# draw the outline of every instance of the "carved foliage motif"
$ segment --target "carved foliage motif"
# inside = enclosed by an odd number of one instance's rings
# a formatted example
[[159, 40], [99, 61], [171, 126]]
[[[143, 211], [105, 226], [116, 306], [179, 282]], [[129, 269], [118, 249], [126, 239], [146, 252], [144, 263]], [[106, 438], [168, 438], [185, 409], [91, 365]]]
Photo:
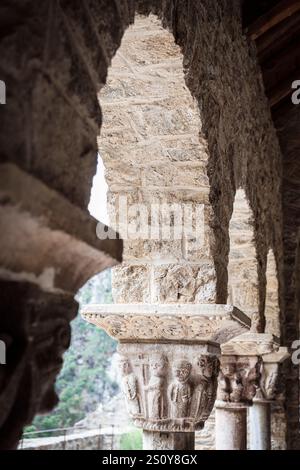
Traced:
[[239, 403], [251, 404], [254, 397], [259, 386], [261, 365], [261, 361], [258, 357], [230, 356], [222, 356], [221, 361], [221, 367], [219, 379], [217, 399], [224, 402]]
[[122, 386], [129, 414], [137, 426], [147, 430], [168, 432], [181, 431], [187, 431], [192, 432], [197, 429], [202, 429], [205, 421], [209, 417], [215, 402], [217, 387], [217, 378], [219, 370], [219, 362], [216, 356], [204, 354], [194, 358], [186, 357], [181, 359], [168, 357], [168, 354], [160, 353], [125, 354], [121, 344], [119, 348], [121, 353], [120, 362], [122, 377]]
[[83, 316], [86, 320], [105, 330], [112, 337], [119, 340], [126, 340], [130, 339], [147, 340], [163, 339], [170, 340], [187, 340], [192, 341], [205, 338], [211, 338], [217, 335], [218, 331], [223, 329], [227, 319], [220, 317], [213, 318], [203, 315], [150, 315], [115, 315], [84, 313]]

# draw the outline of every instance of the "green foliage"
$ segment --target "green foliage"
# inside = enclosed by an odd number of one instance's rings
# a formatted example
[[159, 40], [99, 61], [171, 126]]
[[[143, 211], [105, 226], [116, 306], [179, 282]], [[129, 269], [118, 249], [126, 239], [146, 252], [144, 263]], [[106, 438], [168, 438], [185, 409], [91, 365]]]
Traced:
[[[115, 394], [118, 388], [117, 384], [111, 380], [107, 373], [111, 357], [116, 349], [116, 343], [105, 332], [86, 322], [79, 315], [72, 323], [72, 341], [71, 346], [64, 356], [64, 366], [57, 380], [56, 387], [60, 400], [56, 409], [49, 415], [36, 417], [32, 426], [28, 427], [25, 432], [49, 429], [71, 427], [77, 422], [85, 417], [87, 413], [94, 411], [102, 400]], [[112, 303], [111, 288], [111, 276], [110, 271], [105, 271], [88, 282], [78, 294], [77, 299], [81, 305], [92, 303]]]
[[122, 435], [120, 441], [120, 450], [142, 450], [143, 446], [142, 441], [142, 431], [137, 429], [135, 429], [133, 431]]

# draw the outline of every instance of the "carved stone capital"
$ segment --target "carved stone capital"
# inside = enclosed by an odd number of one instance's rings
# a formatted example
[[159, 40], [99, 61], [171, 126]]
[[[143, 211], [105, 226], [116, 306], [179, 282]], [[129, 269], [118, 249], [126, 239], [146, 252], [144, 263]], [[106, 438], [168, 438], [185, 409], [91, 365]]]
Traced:
[[283, 399], [284, 392], [280, 378], [281, 374], [281, 366], [284, 361], [290, 357], [287, 348], [281, 346], [277, 351], [263, 356], [261, 365], [259, 387], [255, 396], [254, 401], [259, 402], [268, 402], [276, 400], [279, 401]]
[[136, 426], [148, 431], [173, 432], [193, 432], [198, 429], [202, 429], [213, 408], [216, 396], [217, 386], [217, 378], [219, 370], [219, 348], [217, 344], [180, 345], [160, 344], [159, 346], [152, 344], [119, 344], [120, 365], [122, 376], [122, 388], [126, 401], [128, 412]]
[[285, 360], [288, 356], [286, 348], [280, 348], [276, 337], [270, 334], [262, 334], [249, 332], [234, 338], [226, 343], [221, 345], [221, 369], [219, 377], [218, 396], [218, 401], [225, 403], [237, 403], [251, 405], [255, 396], [259, 400], [273, 400], [278, 388], [278, 373], [279, 363]]
[[191, 433], [203, 427], [213, 408], [216, 396], [219, 367], [220, 344], [249, 329], [250, 325], [249, 318], [237, 309], [229, 305], [166, 305], [119, 304], [109, 305], [87, 306], [82, 312], [83, 317], [88, 321], [106, 330], [111, 336], [119, 341], [120, 364], [122, 375], [122, 387], [126, 400], [128, 411], [136, 426], [148, 431], [171, 433]]
[[258, 356], [229, 356], [221, 355], [221, 364], [218, 385], [218, 391], [217, 398], [218, 402], [242, 405], [250, 405], [256, 393], [259, 384], [261, 360]]

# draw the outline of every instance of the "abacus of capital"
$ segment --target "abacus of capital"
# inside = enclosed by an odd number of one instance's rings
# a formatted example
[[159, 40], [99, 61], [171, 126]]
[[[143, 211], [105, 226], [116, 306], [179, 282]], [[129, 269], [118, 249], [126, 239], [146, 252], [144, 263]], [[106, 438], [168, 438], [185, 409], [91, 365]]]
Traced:
[[103, 329], [119, 342], [118, 349], [122, 374], [122, 387], [125, 397], [128, 411], [135, 425], [143, 430], [143, 442], [145, 450], [194, 450], [194, 435], [195, 431], [202, 429], [214, 406], [217, 392], [219, 368], [220, 345], [229, 341], [235, 336], [245, 333], [250, 328], [250, 319], [235, 307], [229, 305], [179, 304], [170, 305], [136, 304], [117, 304], [113, 305], [89, 305], [82, 310], [83, 318]]

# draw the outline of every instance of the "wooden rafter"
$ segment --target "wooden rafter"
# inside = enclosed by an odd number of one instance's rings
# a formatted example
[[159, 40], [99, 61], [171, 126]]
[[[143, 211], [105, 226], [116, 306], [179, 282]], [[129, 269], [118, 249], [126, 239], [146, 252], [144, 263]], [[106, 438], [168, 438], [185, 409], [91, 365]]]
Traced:
[[253, 40], [255, 40], [286, 19], [299, 11], [300, 11], [300, 0], [283, 0], [264, 15], [259, 18], [251, 25], [247, 29], [247, 33], [249, 37]]

